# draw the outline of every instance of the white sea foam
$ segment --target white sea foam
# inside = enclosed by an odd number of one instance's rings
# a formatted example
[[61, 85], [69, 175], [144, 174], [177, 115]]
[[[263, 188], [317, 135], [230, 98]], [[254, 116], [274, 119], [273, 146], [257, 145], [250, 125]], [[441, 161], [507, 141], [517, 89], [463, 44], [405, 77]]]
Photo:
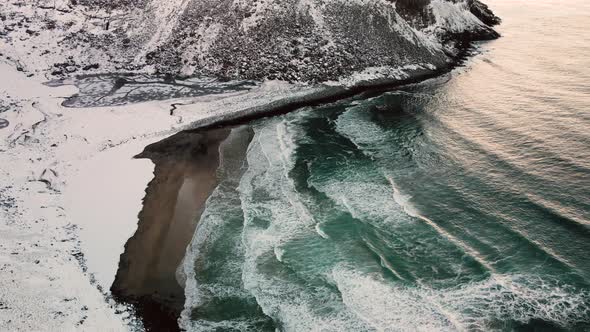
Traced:
[[[377, 193], [375, 189], [364, 188], [364, 193], [355, 193], [356, 186], [333, 182], [319, 186], [321, 190], [350, 210], [353, 216], [366, 218], [381, 211], [402, 211], [409, 217], [420, 220], [477, 261], [491, 272], [487, 280], [444, 289], [436, 289], [418, 280], [415, 286], [391, 283], [379, 275], [364, 274], [351, 267], [335, 269], [332, 276], [341, 292], [344, 303], [377, 330], [493, 330], [499, 322], [510, 320], [526, 323], [534, 319], [550, 321], [564, 326], [589, 319], [590, 296], [588, 292], [561, 285], [554, 281], [531, 275], [504, 275], [497, 273], [491, 263], [487, 262], [481, 253], [446, 230], [420, 212], [412, 202], [412, 197], [402, 192], [389, 172], [383, 171], [391, 187], [367, 199], [366, 192]], [[368, 156], [373, 156], [379, 151], [374, 147], [382, 145], [386, 134], [380, 127], [368, 120], [362, 106], [349, 109], [337, 119], [337, 131], [350, 139]], [[385, 192], [396, 207], [388, 206], [379, 199]], [[386, 262], [380, 255], [382, 265], [387, 268]], [[375, 211], [363, 211], [363, 205]], [[370, 248], [371, 242], [364, 240]], [[376, 248], [371, 249], [378, 254]]]
[[319, 223], [315, 225], [315, 229], [318, 235], [325, 239], [329, 239], [330, 238], [329, 235], [322, 230], [321, 227], [320, 223]]
[[446, 289], [436, 289], [425, 286], [407, 286], [388, 282], [378, 275], [367, 275], [342, 266], [333, 270], [332, 277], [341, 293], [344, 302], [347, 306], [371, 325], [375, 330], [400, 331], [496, 330], [493, 321], [513, 320], [524, 324], [535, 318], [552, 322], [566, 327], [571, 324], [588, 319], [589, 292], [566, 287], [549, 280], [545, 280], [532, 275], [512, 275], [494, 276], [482, 281]]
[[274, 253], [276, 258], [279, 262], [283, 262], [283, 257], [285, 253], [285, 250], [277, 246], [277, 247], [274, 248]]
[[[239, 177], [241, 161], [236, 146], [246, 141], [248, 133], [242, 128], [237, 128], [232, 130], [229, 136], [219, 147], [220, 155], [220, 164], [218, 172], [223, 173], [223, 180], [214, 191], [206, 202], [206, 206], [197, 225], [196, 231], [184, 257], [182, 264], [179, 268], [179, 273], [185, 281], [185, 307], [179, 320], [181, 327], [190, 330], [199, 330], [194, 328], [196, 323], [191, 319], [191, 313], [193, 309], [204, 304], [212, 293], [218, 297], [237, 296], [248, 297], [242, 288], [225, 284], [209, 284], [203, 285], [197, 283], [196, 268], [202, 269], [215, 262], [208, 259], [207, 252], [216, 241], [223, 237], [231, 236], [228, 232], [229, 217], [227, 218], [228, 212], [237, 209], [236, 213], [240, 212], [239, 207], [234, 207], [237, 196], [234, 181]], [[240, 241], [236, 241], [235, 246], [226, 250], [228, 259], [223, 262], [228, 272], [227, 276], [230, 278], [241, 273], [241, 262], [242, 250]], [[236, 196], [233, 201], [231, 196]]]
[[261, 321], [254, 319], [242, 318], [244, 319], [234, 319], [230, 321], [225, 320], [217, 321], [207, 321], [198, 319], [187, 322], [187, 324], [183, 325], [183, 328], [188, 331], [196, 331], [200, 332], [207, 331], [229, 331], [252, 332], [259, 332], [259, 328], [257, 328], [257, 324], [261, 324]]
[[349, 138], [357, 147], [365, 153], [370, 155], [373, 153], [366, 147], [377, 144], [386, 139], [387, 135], [377, 124], [369, 120], [366, 108], [366, 105], [372, 100], [369, 100], [363, 104], [362, 104], [348, 108], [344, 113], [340, 115], [336, 121], [336, 128], [338, 132], [345, 137]]
[[[296, 149], [296, 141], [287, 118], [276, 118], [256, 127], [256, 132], [248, 151], [248, 170], [241, 180], [239, 188], [241, 195], [244, 212], [246, 219], [246, 228], [250, 230], [252, 218], [262, 216], [270, 222], [269, 227], [263, 230], [257, 229], [252, 235], [262, 238], [268, 238], [270, 247], [280, 243], [282, 237], [287, 238], [296, 234], [303, 229], [316, 223], [295, 189], [289, 173], [294, 164], [293, 155]], [[261, 193], [269, 198], [261, 201], [252, 196], [256, 193]]]
[[399, 273], [394, 267], [387, 259], [371, 242], [366, 239], [363, 239], [365, 243], [371, 250], [372, 251], [379, 256], [381, 266], [387, 269], [399, 279], [401, 280], [405, 280], [405, 278], [399, 274]]
[[462, 241], [447, 231], [432, 220], [421, 214], [415, 206], [410, 201], [410, 197], [402, 194], [397, 187], [392, 177], [387, 176], [388, 182], [390, 182], [394, 192], [393, 197], [395, 201], [399, 204], [408, 215], [419, 219], [425, 222], [434, 229], [438, 233], [449, 241], [462, 249], [466, 253], [476, 260], [479, 263], [492, 273], [496, 272], [495, 269], [490, 263], [486, 261], [478, 251]]
[[[356, 106], [348, 110], [337, 119], [337, 128], [340, 133], [350, 139], [366, 154], [370, 156], [376, 154], [372, 147], [381, 145], [388, 134], [376, 124], [367, 119], [363, 106]], [[392, 211], [401, 210], [411, 217], [420, 219], [435, 230], [439, 234], [458, 247], [477, 261], [489, 271], [493, 273], [495, 270], [493, 266], [485, 260], [483, 256], [476, 250], [456, 237], [432, 220], [421, 214], [419, 210], [411, 203], [411, 197], [402, 193], [397, 186], [392, 177], [388, 172], [383, 171], [384, 175], [391, 185], [391, 194], [386, 196], [378, 195], [373, 196], [382, 198], [387, 197], [391, 198], [400, 208], [395, 208], [389, 207], [385, 211]], [[376, 203], [387, 208], [389, 204], [381, 202]]]
[[218, 187], [209, 198], [206, 209], [202, 215], [192, 241], [188, 248], [183, 261], [182, 270], [186, 280], [185, 285], [185, 308], [181, 315], [180, 324], [184, 327], [190, 325], [192, 309], [199, 306], [207, 301], [207, 295], [203, 288], [197, 282], [196, 270], [197, 263], [206, 261], [204, 255], [211, 244], [222, 235], [223, 225], [225, 220], [216, 214], [215, 207], [215, 202], [219, 202], [220, 188]]
[[364, 181], [360, 178], [347, 181], [341, 181], [333, 180], [321, 183], [312, 182], [313, 186], [325, 194], [351, 214], [355, 218], [361, 220], [371, 220], [375, 225], [390, 226], [399, 223], [404, 223], [410, 220], [401, 210], [397, 204], [391, 200], [393, 192], [387, 185], [380, 183], [373, 183]]
[[[311, 288], [295, 276], [281, 273], [280, 264], [284, 264], [284, 251], [282, 245], [296, 238], [304, 236], [315, 236], [317, 222], [313, 221], [304, 201], [296, 191], [289, 174], [294, 164], [293, 154], [296, 150], [296, 139], [292, 134], [297, 122], [297, 114], [284, 117], [271, 119], [255, 126], [255, 136], [248, 150], [248, 169], [242, 178], [239, 187], [245, 219], [245, 223], [242, 238], [246, 252], [242, 277], [244, 287], [252, 293], [265, 314], [281, 322], [281, 329], [288, 331], [303, 330], [308, 331], [335, 330], [344, 331], [352, 329], [359, 331], [366, 330], [366, 326], [344, 307], [332, 289], [320, 286]], [[260, 223], [260, 219], [265, 219], [268, 224]]]
[[[494, 330], [504, 321], [526, 323], [535, 319], [550, 321], [565, 327], [588, 318], [589, 293], [531, 275], [504, 275], [494, 272], [484, 280], [446, 288], [438, 288], [419, 280], [411, 285], [378, 248], [365, 239], [369, 248], [379, 256], [381, 265], [400, 279], [400, 283], [386, 279], [380, 274], [363, 272], [352, 266], [337, 266], [325, 278], [336, 286], [339, 292], [324, 286], [312, 286], [298, 274], [285, 273], [281, 266], [287, 264], [285, 244], [292, 240], [306, 236], [326, 235], [307, 209], [307, 203], [296, 190], [289, 173], [295, 163], [294, 156], [301, 138], [296, 137], [297, 120], [292, 117], [270, 119], [255, 126], [255, 136], [248, 150], [248, 169], [241, 180], [239, 188], [245, 220], [242, 238], [245, 256], [242, 274], [244, 290], [252, 294], [266, 315], [281, 323], [281, 329], [287, 331], [429, 331]], [[436, 232], [491, 269], [476, 251], [421, 214], [412, 203], [411, 196], [404, 194], [392, 178], [388, 176], [389, 184], [349, 179], [350, 182], [334, 180], [312, 184], [358, 218], [386, 222], [390, 225], [406, 225], [423, 222], [433, 228]], [[184, 325], [197, 330], [233, 327], [246, 331], [252, 323], [248, 320], [231, 322], [204, 322], [196, 320]], [[207, 286], [211, 293], [230, 294], [239, 290], [228, 287]], [[365, 140], [358, 146], [367, 146], [371, 140]]]

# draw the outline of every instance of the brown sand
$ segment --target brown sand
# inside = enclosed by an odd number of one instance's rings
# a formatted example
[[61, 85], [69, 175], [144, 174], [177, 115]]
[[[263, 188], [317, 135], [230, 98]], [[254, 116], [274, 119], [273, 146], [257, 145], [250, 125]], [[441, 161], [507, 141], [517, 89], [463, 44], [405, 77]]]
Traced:
[[195, 231], [198, 220], [204, 208], [206, 201], [218, 183], [216, 173], [219, 163], [219, 145], [228, 135], [231, 129], [216, 129], [202, 132], [182, 132], [160, 142], [148, 146], [137, 158], [150, 158], [155, 164], [154, 179], [150, 182], [146, 191], [143, 208], [139, 215], [139, 225], [136, 233], [126, 244], [125, 251], [121, 256], [118, 272], [111, 290], [118, 299], [135, 304], [145, 314], [161, 315], [163, 311], [169, 310], [168, 317], [175, 325], [175, 318], [182, 308], [184, 301], [184, 292], [176, 277], [176, 271], [182, 260]]

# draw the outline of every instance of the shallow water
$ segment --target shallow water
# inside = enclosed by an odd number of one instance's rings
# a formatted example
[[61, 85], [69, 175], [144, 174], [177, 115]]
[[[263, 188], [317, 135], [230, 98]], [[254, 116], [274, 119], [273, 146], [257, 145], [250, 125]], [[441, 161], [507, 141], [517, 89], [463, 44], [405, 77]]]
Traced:
[[283, 330], [362, 331], [385, 330], [590, 330], [590, 117], [590, 37], [587, 33], [590, 6], [582, 1], [528, 1], [496, 0], [487, 2], [504, 20], [501, 39], [478, 46], [481, 52], [466, 66], [446, 76], [413, 87], [368, 99], [358, 98], [254, 122], [248, 126], [255, 133], [242, 159], [231, 144], [221, 148], [220, 183], [208, 201], [182, 267], [188, 277], [185, 294], [188, 299], [180, 323], [189, 330]]

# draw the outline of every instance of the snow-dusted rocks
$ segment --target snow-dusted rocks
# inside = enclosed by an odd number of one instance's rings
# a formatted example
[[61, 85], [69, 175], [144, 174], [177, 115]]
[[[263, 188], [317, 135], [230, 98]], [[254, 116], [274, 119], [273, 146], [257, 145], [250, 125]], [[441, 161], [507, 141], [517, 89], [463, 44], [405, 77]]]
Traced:
[[278, 79], [293, 81], [325, 81], [342, 79], [371, 67], [388, 67], [396, 69], [411, 65], [445, 67], [467, 42], [476, 39], [490, 39], [498, 35], [488, 26], [499, 22], [486, 6], [476, 0], [265, 0], [171, 0], [125, 1], [99, 0], [69, 0], [23, 2], [19, 0], [8, 0], [0, 4], [0, 45], [4, 55], [17, 63], [23, 70], [44, 71], [59, 77], [76, 73], [126, 71], [158, 72], [185, 75], [205, 75], [229, 78]]

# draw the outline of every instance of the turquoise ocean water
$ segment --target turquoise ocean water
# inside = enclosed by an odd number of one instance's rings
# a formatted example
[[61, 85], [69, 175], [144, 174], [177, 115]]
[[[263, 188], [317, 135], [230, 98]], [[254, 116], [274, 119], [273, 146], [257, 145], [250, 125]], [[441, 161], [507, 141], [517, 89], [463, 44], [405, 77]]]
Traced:
[[[590, 83], [590, 5], [583, 1], [530, 1], [498, 0], [487, 2], [505, 21], [499, 29], [504, 38], [478, 46], [478, 54], [464, 66], [445, 76], [414, 86], [368, 98], [360, 97], [320, 107], [303, 109], [287, 115], [259, 120], [235, 130], [222, 148], [221, 184], [211, 196], [185, 260], [187, 302], [181, 325], [190, 330], [231, 331], [285, 331], [512, 330], [519, 331], [590, 330]], [[252, 137], [246, 150], [236, 142], [242, 142]]]

